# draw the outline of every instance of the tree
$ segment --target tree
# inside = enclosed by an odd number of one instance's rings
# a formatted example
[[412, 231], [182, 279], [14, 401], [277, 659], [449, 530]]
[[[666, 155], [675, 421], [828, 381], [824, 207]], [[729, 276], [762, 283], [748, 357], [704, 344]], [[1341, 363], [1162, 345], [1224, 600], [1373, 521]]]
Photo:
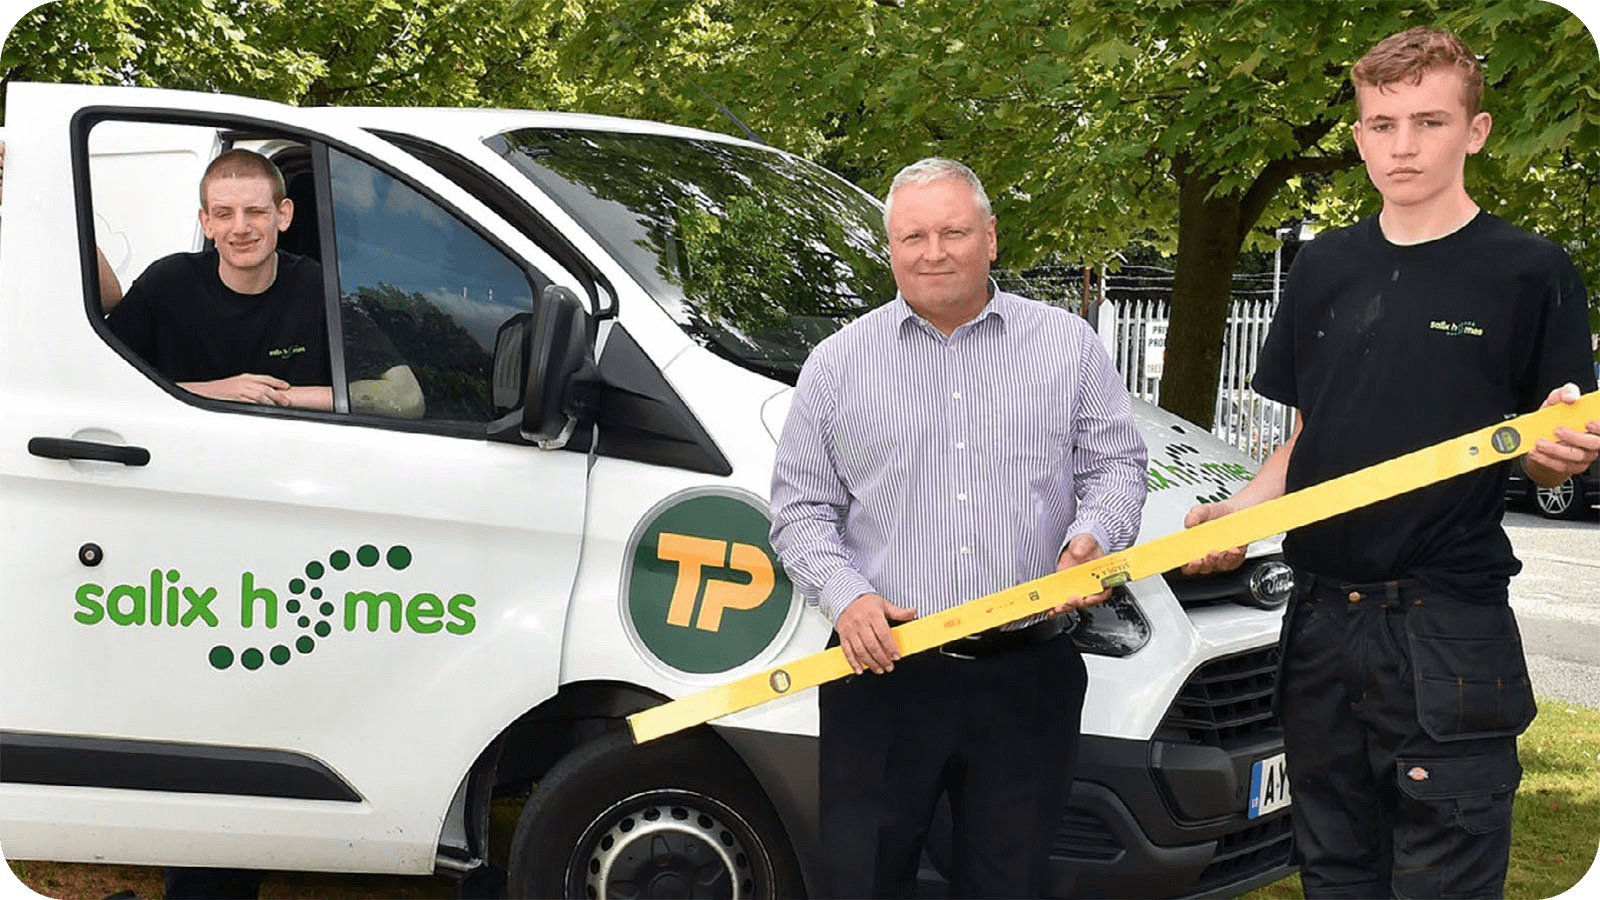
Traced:
[[897, 166], [931, 152], [962, 158], [983, 175], [995, 201], [1007, 262], [1017, 267], [1053, 255], [1093, 265], [1139, 242], [1176, 256], [1173, 309], [1162, 404], [1196, 422], [1211, 423], [1232, 272], [1242, 250], [1271, 248], [1273, 228], [1313, 212], [1322, 227], [1344, 224], [1377, 204], [1348, 136], [1354, 110], [1348, 66], [1382, 37], [1416, 24], [1444, 24], [1488, 56], [1488, 103], [1498, 122], [1486, 158], [1474, 161], [1470, 183], [1481, 204], [1563, 242], [1600, 288], [1600, 249], [1593, 242], [1600, 135], [1600, 57], [1579, 20], [1546, 3], [1428, 3], [1416, 6], [1262, 2], [1012, 2], [977, 6], [945, 0], [912, 4], [827, 0], [762, 7], [730, 0], [617, 0], [545, 7], [575, 27], [559, 52], [568, 78], [585, 68], [594, 84], [639, 79], [643, 87], [618, 111], [736, 131], [714, 118], [713, 98], [774, 143], [802, 151], [880, 192]]
[[0, 76], [3, 80], [135, 85], [234, 93], [304, 105], [427, 105], [560, 107], [571, 103], [571, 89], [553, 78], [551, 41], [538, 17], [509, 0], [57, 0], [34, 9], [17, 22], [0, 53]]
[[816, 160], [880, 195], [899, 166], [932, 152], [963, 159], [983, 175], [1001, 221], [1002, 263], [1017, 269], [1046, 258], [1096, 266], [1139, 244], [1175, 256], [1176, 277], [1162, 403], [1196, 422], [1211, 422], [1230, 279], [1242, 251], [1270, 250], [1275, 228], [1311, 214], [1324, 229], [1376, 209], [1377, 198], [1358, 165], [1347, 125], [1355, 115], [1348, 66], [1383, 36], [1416, 24], [1445, 24], [1487, 56], [1487, 105], [1497, 121], [1487, 151], [1469, 164], [1469, 188], [1484, 207], [1562, 242], [1600, 295], [1600, 55], [1581, 22], [1552, 3], [1440, 0], [1376, 6], [1343, 2], [1024, 0], [975, 5], [957, 0], [795, 0], [778, 4], [712, 0], [59, 0], [23, 17], [0, 55], [3, 78], [144, 84], [237, 92], [299, 103], [488, 105], [555, 108], [638, 116], [761, 138]]

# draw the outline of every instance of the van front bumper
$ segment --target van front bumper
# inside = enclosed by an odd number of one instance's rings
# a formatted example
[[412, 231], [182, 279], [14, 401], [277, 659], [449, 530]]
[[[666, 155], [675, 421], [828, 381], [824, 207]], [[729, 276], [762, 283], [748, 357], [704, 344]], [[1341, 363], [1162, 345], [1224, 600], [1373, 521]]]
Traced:
[[1069, 807], [1058, 824], [1052, 848], [1054, 897], [1103, 896], [1185, 897], [1233, 896], [1293, 874], [1290, 808], [1255, 819], [1247, 818], [1250, 768], [1256, 760], [1281, 752], [1281, 740], [1267, 739], [1230, 750], [1157, 740], [1139, 741], [1083, 736], [1078, 768]]

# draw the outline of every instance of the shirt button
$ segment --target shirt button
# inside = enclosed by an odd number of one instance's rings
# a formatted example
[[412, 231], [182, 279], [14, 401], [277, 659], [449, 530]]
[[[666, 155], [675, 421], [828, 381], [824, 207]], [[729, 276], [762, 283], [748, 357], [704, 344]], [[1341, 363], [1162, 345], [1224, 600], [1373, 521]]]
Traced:
[[955, 444], [955, 448], [958, 450], [964, 450], [967, 444], [963, 441], [960, 441]]
[[961, 397], [961, 393], [957, 392], [952, 393], [952, 398], [959, 400]]
[[958, 501], [966, 501], [967, 497], [967, 493], [959, 493], [957, 496]]
[[964, 546], [960, 548], [960, 553], [963, 555], [969, 555], [973, 552], [970, 547]]

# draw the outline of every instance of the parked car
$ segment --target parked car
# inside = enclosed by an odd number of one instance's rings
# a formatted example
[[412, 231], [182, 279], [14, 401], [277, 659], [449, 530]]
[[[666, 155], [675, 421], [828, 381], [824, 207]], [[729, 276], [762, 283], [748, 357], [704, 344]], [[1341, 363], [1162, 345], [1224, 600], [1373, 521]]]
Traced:
[[1568, 520], [1593, 519], [1600, 504], [1600, 458], [1584, 472], [1573, 476], [1554, 488], [1546, 488], [1536, 485], [1527, 475], [1520, 462], [1511, 465], [1507, 481], [1506, 496], [1508, 508], [1520, 508], [1535, 509], [1546, 518]]

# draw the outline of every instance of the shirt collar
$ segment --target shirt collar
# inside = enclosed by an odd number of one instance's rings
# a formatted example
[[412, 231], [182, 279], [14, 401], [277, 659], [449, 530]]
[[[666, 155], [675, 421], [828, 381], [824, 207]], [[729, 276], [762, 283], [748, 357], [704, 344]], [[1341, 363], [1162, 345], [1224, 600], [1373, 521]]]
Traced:
[[[1000, 290], [995, 280], [991, 276], [988, 280], [989, 299], [979, 314], [959, 328], [967, 328], [991, 316], [998, 318], [1002, 324], [1002, 328], [1015, 311], [1015, 300], [1014, 296]], [[898, 291], [891, 304], [895, 309], [895, 319], [898, 323], [902, 337], [905, 333], [906, 327], [920, 323], [934, 334], [939, 332], [912, 308]]]

